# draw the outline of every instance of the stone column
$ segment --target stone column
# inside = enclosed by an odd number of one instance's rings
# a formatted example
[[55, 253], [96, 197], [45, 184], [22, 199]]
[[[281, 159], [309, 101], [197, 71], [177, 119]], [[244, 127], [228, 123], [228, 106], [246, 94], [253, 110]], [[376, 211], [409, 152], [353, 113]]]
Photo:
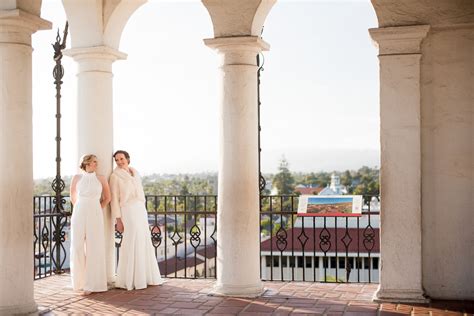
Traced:
[[258, 140], [257, 119], [257, 74], [256, 55], [262, 50], [268, 50], [269, 45], [260, 38], [255, 36], [217, 38], [204, 40], [206, 45], [217, 50], [221, 59], [221, 65], [220, 69], [221, 79], [219, 114], [219, 136], [220, 148], [218, 173], [217, 258], [217, 279], [215, 290], [217, 294], [237, 296], [256, 296], [261, 294], [263, 290], [260, 278], [259, 261], [260, 254], [259, 233]]
[[32, 203], [33, 189], [32, 140], [32, 55], [31, 36], [38, 30], [51, 28], [51, 23], [36, 16], [17, 9], [18, 10], [0, 10], [0, 164], [2, 168], [0, 179], [0, 315], [23, 314], [35, 312], [37, 308], [33, 294], [33, 221], [32, 217], [33, 207]]
[[[105, 46], [97, 46], [98, 47], [75, 48], [65, 51], [65, 54], [74, 58], [78, 65], [77, 108], [77, 142], [78, 158], [84, 154], [94, 154], [98, 157], [99, 163], [98, 173], [108, 177], [112, 173], [113, 161], [112, 157], [113, 151], [113, 80], [112, 65], [114, 61], [126, 58], [126, 54], [122, 53], [115, 49]], [[104, 217], [106, 227], [107, 267], [108, 283], [114, 282], [115, 268], [114, 224], [108, 211]]]
[[421, 43], [429, 31], [429, 26], [420, 25], [418, 26], [394, 27], [371, 29], [370, 34], [379, 47], [380, 73], [381, 167], [381, 271], [379, 288], [374, 299], [380, 301], [426, 302], [422, 285], [421, 186], [421, 128], [420, 75]]

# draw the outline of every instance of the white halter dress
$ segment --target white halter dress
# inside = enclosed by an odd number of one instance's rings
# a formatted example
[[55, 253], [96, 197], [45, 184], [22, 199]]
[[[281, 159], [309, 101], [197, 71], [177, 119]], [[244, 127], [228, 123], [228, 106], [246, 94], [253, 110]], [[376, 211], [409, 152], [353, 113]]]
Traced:
[[71, 276], [73, 289], [87, 291], [96, 292], [107, 291], [107, 285], [104, 226], [103, 219], [103, 211], [100, 204], [100, 200], [102, 191], [102, 186], [95, 173], [83, 173], [77, 184], [77, 200], [73, 210], [71, 222]]

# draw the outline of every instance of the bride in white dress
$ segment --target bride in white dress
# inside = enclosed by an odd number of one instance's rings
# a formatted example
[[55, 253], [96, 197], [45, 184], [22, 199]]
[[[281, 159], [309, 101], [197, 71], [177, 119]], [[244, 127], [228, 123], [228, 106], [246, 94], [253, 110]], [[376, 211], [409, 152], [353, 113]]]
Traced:
[[70, 260], [72, 285], [74, 290], [81, 291], [83, 295], [87, 295], [93, 292], [98, 292], [107, 291], [107, 285], [105, 247], [105, 242], [103, 218], [103, 209], [110, 203], [110, 190], [105, 176], [96, 175], [96, 171], [98, 163], [96, 155], [86, 155], [81, 158], [80, 168], [82, 172], [74, 176], [71, 182], [70, 193], [71, 202], [74, 206], [71, 222], [71, 258]]
[[123, 237], [121, 245], [115, 286], [119, 288], [124, 288], [128, 290], [145, 288], [149, 285], [158, 285], [163, 283], [152, 245], [147, 213], [145, 206], [145, 197], [140, 177], [137, 171], [129, 166], [130, 160], [129, 154], [125, 151], [117, 151], [113, 156], [117, 165], [110, 177], [110, 185], [112, 197], [111, 203], [112, 217], [116, 219], [116, 226], [118, 231], [123, 233]]

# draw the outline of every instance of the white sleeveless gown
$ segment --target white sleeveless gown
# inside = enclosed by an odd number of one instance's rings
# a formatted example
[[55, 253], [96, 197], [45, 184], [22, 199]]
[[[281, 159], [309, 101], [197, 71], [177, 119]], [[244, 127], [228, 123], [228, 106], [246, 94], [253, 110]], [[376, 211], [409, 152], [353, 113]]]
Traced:
[[100, 204], [100, 200], [102, 191], [102, 186], [95, 173], [83, 173], [77, 184], [77, 200], [73, 212], [71, 222], [71, 276], [73, 289], [86, 291], [97, 292], [107, 291], [106, 259], [105, 252], [105, 242], [103, 216], [103, 211]]

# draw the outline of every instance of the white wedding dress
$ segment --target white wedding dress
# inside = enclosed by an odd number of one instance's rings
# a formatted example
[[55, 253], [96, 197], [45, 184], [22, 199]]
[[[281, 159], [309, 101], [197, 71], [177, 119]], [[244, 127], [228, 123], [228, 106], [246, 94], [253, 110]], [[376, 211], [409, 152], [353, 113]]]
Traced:
[[119, 254], [119, 259], [115, 286], [120, 288], [124, 288], [128, 290], [145, 288], [149, 285], [158, 285], [163, 283], [152, 244], [150, 231], [148, 221], [144, 195], [140, 177], [135, 169], [133, 178], [127, 171], [116, 168], [111, 176], [110, 183], [112, 195], [112, 213], [120, 213], [124, 227], [123, 236]]
[[77, 199], [73, 212], [71, 222], [71, 256], [70, 260], [72, 285], [74, 290], [80, 290], [94, 292], [101, 292], [107, 290], [106, 262], [105, 251], [105, 242], [103, 218], [103, 211], [100, 204], [100, 200], [102, 191], [102, 186], [95, 173], [88, 173], [84, 172], [76, 185]]

